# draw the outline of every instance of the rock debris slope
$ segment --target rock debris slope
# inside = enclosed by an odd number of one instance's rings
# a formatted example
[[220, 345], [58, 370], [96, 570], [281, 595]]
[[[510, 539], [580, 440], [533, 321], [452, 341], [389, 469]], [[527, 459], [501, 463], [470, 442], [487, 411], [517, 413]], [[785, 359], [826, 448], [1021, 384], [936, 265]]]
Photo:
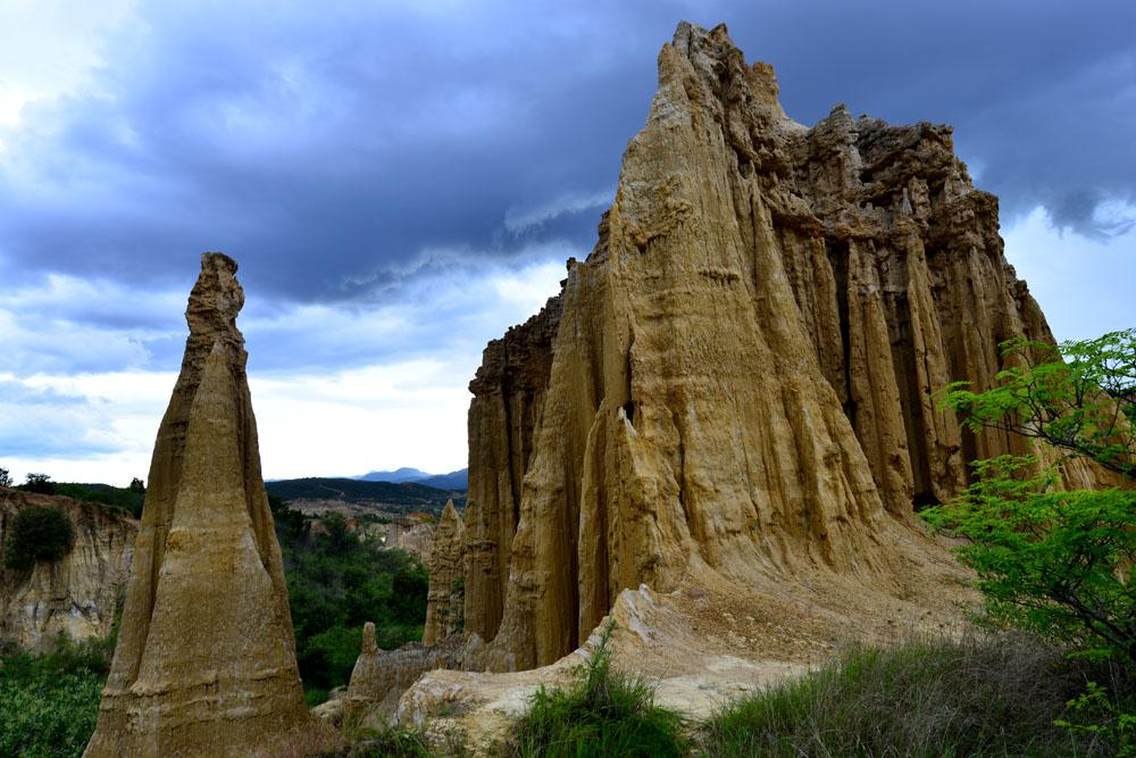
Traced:
[[539, 315], [490, 344], [471, 387], [469, 500], [466, 510], [465, 627], [491, 642], [489, 666], [512, 670], [548, 664], [580, 645], [623, 589], [646, 583], [661, 593], [683, 586], [760, 587], [813, 570], [855, 579], [855, 586], [899, 593], [925, 555], [943, 555], [913, 524], [913, 507], [944, 500], [965, 485], [968, 461], [1013, 450], [1017, 442], [995, 432], [971, 434], [936, 405], [935, 392], [956, 378], [987, 387], [1002, 364], [997, 344], [1016, 335], [1052, 340], [1042, 313], [1003, 256], [996, 197], [974, 188], [964, 165], [954, 155], [950, 127], [925, 124], [897, 127], [838, 108], [811, 129], [794, 122], [783, 112], [773, 71], [766, 63], [747, 65], [723, 25], [709, 31], [683, 22], [658, 57], [659, 85], [646, 125], [626, 149], [614, 203], [600, 223], [598, 243], [585, 261], [570, 260], [563, 290]]
[[190, 330], [181, 371], [158, 433], [120, 633], [95, 732], [85, 756], [158, 756], [279, 754], [295, 733], [309, 724], [295, 658], [294, 641], [280, 554], [261, 474], [256, 428], [245, 372], [247, 355], [235, 319], [244, 301], [234, 261], [218, 252], [203, 255], [201, 274], [191, 294], [186, 315]]

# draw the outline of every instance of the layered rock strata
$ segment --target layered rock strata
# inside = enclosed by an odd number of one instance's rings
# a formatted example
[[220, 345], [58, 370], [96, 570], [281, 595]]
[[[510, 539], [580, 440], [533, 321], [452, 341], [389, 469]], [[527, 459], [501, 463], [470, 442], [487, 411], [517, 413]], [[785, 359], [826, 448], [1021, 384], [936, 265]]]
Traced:
[[309, 723], [296, 662], [291, 621], [280, 553], [261, 475], [256, 428], [245, 371], [247, 356], [235, 319], [244, 301], [235, 262], [219, 252], [203, 255], [201, 274], [191, 294], [186, 314], [190, 331], [181, 370], [158, 433], [118, 643], [100, 707], [97, 727], [85, 756], [279, 755]]
[[466, 627], [492, 640], [491, 666], [514, 670], [552, 662], [584, 640], [621, 590], [644, 583], [665, 592], [688, 582], [722, 586], [781, 580], [808, 566], [863, 578], [863, 584], [894, 590], [910, 558], [900, 546], [920, 537], [911, 517], [914, 506], [945, 500], [965, 485], [968, 461], [1022, 448], [1001, 432], [970, 433], [936, 403], [936, 392], [953, 379], [987, 388], [1004, 364], [997, 345], [1014, 336], [1052, 340], [1042, 313], [1004, 258], [995, 197], [974, 188], [963, 164], [954, 156], [950, 127], [925, 124], [897, 127], [838, 108], [811, 129], [790, 120], [780, 106], [774, 73], [768, 64], [747, 65], [722, 25], [710, 31], [683, 23], [659, 55], [659, 86], [645, 127], [627, 147], [614, 203], [601, 222], [598, 243], [584, 262], [571, 261], [562, 293], [541, 314], [489, 346], [471, 387], [469, 496], [466, 512]]
[[[138, 521], [95, 504], [62, 497], [35, 494], [13, 489], [0, 488], [0, 642], [10, 642], [23, 649], [37, 651], [48, 649], [61, 634], [75, 641], [110, 635], [117, 603], [129, 577], [135, 536], [138, 530]], [[57, 508], [68, 516], [75, 530], [75, 541], [70, 551], [58, 561], [38, 561], [31, 570], [17, 571], [2, 568], [3, 549], [12, 519], [25, 507]]]
[[434, 534], [432, 548], [427, 562], [430, 579], [427, 611], [422, 640], [424, 645], [431, 645], [450, 635], [463, 630], [465, 532], [463, 522], [450, 499], [445, 506]]

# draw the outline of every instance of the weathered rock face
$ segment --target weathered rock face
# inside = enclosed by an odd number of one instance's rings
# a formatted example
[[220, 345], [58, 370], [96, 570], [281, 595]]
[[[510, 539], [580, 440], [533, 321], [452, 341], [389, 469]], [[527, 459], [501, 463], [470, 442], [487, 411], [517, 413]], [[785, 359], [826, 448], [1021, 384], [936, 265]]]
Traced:
[[247, 357], [235, 319], [244, 301], [233, 260], [217, 252], [203, 255], [201, 274], [190, 296], [186, 315], [190, 330], [181, 372], [158, 434], [118, 644], [100, 708], [97, 728], [85, 754], [89, 756], [228, 755], [279, 754], [309, 722], [296, 663], [291, 621], [279, 549], [261, 475], [256, 429], [245, 371]]
[[[34, 494], [0, 487], [0, 642], [11, 642], [26, 650], [41, 650], [51, 645], [61, 633], [73, 640], [107, 636], [112, 628], [117, 599], [124, 590], [128, 579], [138, 521], [115, 513], [95, 504], [66, 498]], [[57, 508], [68, 515], [75, 529], [75, 542], [70, 552], [58, 562], [38, 562], [30, 571], [18, 572], [2, 568], [3, 547], [11, 521], [20, 510], [30, 506]]]
[[903, 545], [920, 536], [910, 517], [914, 505], [944, 500], [964, 486], [967, 461], [1011, 450], [1019, 443], [999, 433], [970, 434], [937, 406], [934, 393], [951, 380], [965, 379], [987, 388], [1002, 365], [997, 344], [1015, 335], [1051, 340], [1043, 315], [1003, 257], [995, 197], [974, 189], [964, 166], [953, 154], [950, 128], [925, 124], [897, 128], [869, 118], [854, 119], [842, 106], [810, 130], [784, 115], [771, 67], [746, 64], [723, 27], [708, 31], [683, 23], [659, 55], [659, 85], [646, 126], [627, 146], [614, 205], [601, 221], [598, 243], [585, 262], [571, 261], [563, 292], [538, 316], [490, 345], [471, 388], [469, 500], [467, 506], [466, 627], [494, 640], [489, 660], [495, 668], [515, 669], [553, 662], [585, 639], [622, 589], [645, 583], [664, 593], [684, 583], [750, 585], [815, 567], [885, 587], [906, 571]]
[[561, 314], [561, 297], [550, 299], [544, 309], [524, 325], [510, 329], [503, 338], [490, 343], [484, 352], [483, 363], [469, 387], [474, 394], [468, 418], [468, 432], [471, 467], [464, 519], [466, 537], [465, 628], [487, 640], [494, 637], [501, 619], [510, 562], [510, 548], [520, 514], [521, 486], [533, 448], [533, 436], [544, 401], [552, 363], [552, 343]]
[[463, 521], [455, 509], [453, 501], [449, 500], [444, 508], [433, 538], [432, 548], [428, 561], [430, 581], [427, 611], [422, 641], [426, 645], [431, 645], [450, 635], [463, 630], [464, 596], [464, 551], [465, 537]]

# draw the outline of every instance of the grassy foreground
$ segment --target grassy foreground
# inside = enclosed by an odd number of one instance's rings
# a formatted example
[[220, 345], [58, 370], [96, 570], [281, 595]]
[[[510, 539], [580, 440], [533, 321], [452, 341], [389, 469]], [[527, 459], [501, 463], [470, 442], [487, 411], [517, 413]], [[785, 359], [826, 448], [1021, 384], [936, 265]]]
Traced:
[[[1114, 678], [1115, 673], [1068, 659], [1061, 651], [1037, 639], [1017, 634], [961, 639], [917, 639], [891, 649], [853, 648], [815, 672], [727, 706], [700, 729], [700, 745], [704, 755], [725, 756], [1081, 756], [1118, 754], [1107, 734], [1058, 726], [1054, 722], [1070, 715], [1067, 703], [1082, 693], [1093, 676]], [[1079, 713], [1074, 717], [1091, 721], [1094, 713]]]
[[803, 756], [1107, 756], [1127, 754], [1116, 734], [1099, 726], [1124, 705], [1102, 700], [1088, 709], [1069, 705], [1085, 692], [1089, 681], [1107, 682], [1108, 692], [1132, 693], [1130, 677], [1110, 666], [1070, 660], [1063, 651], [1034, 637], [1018, 634], [1002, 634], [958, 639], [914, 639], [892, 648], [853, 647], [812, 673], [724, 706], [713, 718], [702, 724], [688, 724], [677, 714], [655, 705], [650, 685], [613, 669], [606, 644], [578, 671], [576, 680], [563, 690], [539, 691], [502, 752], [505, 756], [747, 756], [799, 758]]

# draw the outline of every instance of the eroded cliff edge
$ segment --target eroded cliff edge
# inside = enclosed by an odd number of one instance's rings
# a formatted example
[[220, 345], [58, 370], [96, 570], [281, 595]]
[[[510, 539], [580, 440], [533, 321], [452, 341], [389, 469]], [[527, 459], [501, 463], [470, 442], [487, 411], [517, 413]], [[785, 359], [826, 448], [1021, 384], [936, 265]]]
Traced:
[[563, 291], [536, 317], [489, 345], [471, 389], [469, 498], [465, 516], [465, 628], [492, 642], [489, 666], [513, 670], [550, 663], [577, 647], [624, 589], [645, 583], [664, 593], [686, 585], [759, 588], [814, 569], [895, 595], [936, 548], [911, 521], [914, 506], [945, 500], [965, 485], [967, 462], [1016, 449], [1018, 442], [995, 432], [972, 434], [936, 406], [935, 391], [959, 378], [987, 388], [1002, 364], [997, 344], [1016, 335], [1052, 340], [1042, 313], [1003, 256], [996, 197], [975, 189], [963, 163], [954, 156], [950, 127], [927, 124], [897, 127], [838, 108], [811, 129], [785, 116], [771, 66], [746, 63], [723, 26], [707, 31], [683, 22], [659, 56], [659, 85], [646, 126], [627, 146], [614, 203], [601, 222], [598, 243], [584, 262], [570, 261]]
[[30, 570], [20, 571], [0, 567], [0, 643], [10, 642], [23, 649], [42, 650], [50, 648], [62, 633], [74, 641], [107, 636], [112, 630], [116, 605], [129, 577], [135, 536], [138, 530], [138, 522], [126, 515], [113, 512], [100, 505], [66, 497], [43, 495], [0, 487], [0, 557], [10, 522], [26, 507], [46, 507], [60, 510], [67, 515], [75, 529], [75, 542], [66, 555], [57, 561], [38, 561]]

